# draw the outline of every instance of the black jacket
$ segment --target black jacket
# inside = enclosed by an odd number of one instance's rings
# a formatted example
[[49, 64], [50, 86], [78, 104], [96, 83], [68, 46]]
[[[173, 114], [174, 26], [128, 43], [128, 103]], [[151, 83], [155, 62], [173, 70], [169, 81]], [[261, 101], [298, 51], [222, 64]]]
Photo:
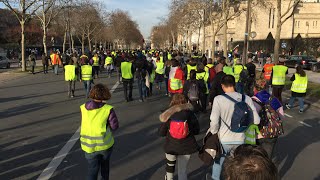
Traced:
[[219, 71], [221, 72], [217, 73], [213, 80], [209, 94], [209, 102], [211, 102], [211, 104], [216, 96], [224, 94], [224, 92], [222, 88], [221, 83], [222, 78], [226, 75], [223, 71]]
[[249, 75], [251, 78], [255, 78], [256, 74], [256, 66], [251, 62], [249, 63], [247, 63], [246, 66], [249, 73]]
[[197, 84], [199, 92], [199, 97], [203, 97], [205, 95], [206, 91], [206, 86], [203, 80], [187, 80], [184, 85], [183, 89], [183, 93], [185, 96], [187, 100], [188, 98], [188, 92], [192, 84], [195, 83]]
[[[170, 108], [160, 115], [160, 121], [163, 122], [160, 127], [159, 130], [159, 135], [163, 137], [165, 136], [166, 140], [164, 145], [164, 149], [165, 153], [175, 155], [187, 155], [192, 154], [199, 151], [199, 147], [196, 140], [194, 135], [200, 134], [199, 133], [200, 129], [198, 120], [193, 112], [193, 108], [191, 104], [184, 104], [182, 105], [178, 105], [170, 107]], [[176, 139], [171, 136], [169, 132], [170, 123], [171, 119], [182, 120], [187, 120], [188, 125], [189, 129], [189, 134], [186, 138], [182, 139]]]

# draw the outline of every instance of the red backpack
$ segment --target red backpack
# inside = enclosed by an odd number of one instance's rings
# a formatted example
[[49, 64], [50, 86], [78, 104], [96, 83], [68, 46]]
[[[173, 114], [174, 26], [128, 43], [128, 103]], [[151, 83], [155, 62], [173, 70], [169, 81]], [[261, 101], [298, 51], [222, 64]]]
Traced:
[[171, 136], [176, 139], [182, 139], [187, 137], [189, 133], [189, 130], [187, 120], [173, 120], [171, 119], [170, 123], [170, 127], [169, 131]]
[[213, 67], [210, 68], [207, 66], [205, 67], [209, 68], [209, 80], [210, 84], [213, 80], [216, 74], [215, 68]]

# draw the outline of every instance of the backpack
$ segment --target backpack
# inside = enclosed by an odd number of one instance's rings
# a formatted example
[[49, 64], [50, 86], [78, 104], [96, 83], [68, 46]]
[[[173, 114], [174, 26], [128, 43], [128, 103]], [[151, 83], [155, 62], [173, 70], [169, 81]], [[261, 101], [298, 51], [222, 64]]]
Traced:
[[188, 99], [193, 102], [198, 101], [199, 99], [199, 91], [198, 84], [196, 82], [192, 82], [189, 88], [188, 93]]
[[253, 114], [252, 110], [249, 106], [245, 101], [245, 95], [242, 94], [242, 100], [239, 102], [230, 97], [229, 95], [225, 94], [223, 96], [235, 103], [234, 108], [234, 110], [231, 121], [231, 126], [229, 126], [222, 120], [227, 127], [233, 132], [237, 133], [241, 133], [245, 131], [253, 122]]
[[261, 109], [259, 113], [260, 118], [260, 122], [259, 127], [261, 135], [265, 138], [272, 138], [277, 137], [284, 134], [284, 131], [282, 121], [278, 112], [272, 108], [270, 103], [273, 97], [270, 97], [268, 103], [263, 103], [258, 100], [259, 99], [253, 98], [252, 99], [261, 106]]
[[171, 119], [170, 123], [170, 127], [169, 130], [171, 136], [176, 139], [183, 139], [187, 137], [189, 133], [189, 129], [188, 125], [187, 120], [175, 120]]
[[[209, 68], [209, 82], [211, 83], [213, 80], [216, 74], [215, 68], [214, 67], [210, 67], [212, 68]], [[207, 67], [207, 66], [206, 65], [206, 67]]]
[[242, 64], [242, 66], [243, 68], [239, 76], [239, 82], [246, 83], [248, 81], [249, 77], [249, 71], [247, 69], [246, 70]]

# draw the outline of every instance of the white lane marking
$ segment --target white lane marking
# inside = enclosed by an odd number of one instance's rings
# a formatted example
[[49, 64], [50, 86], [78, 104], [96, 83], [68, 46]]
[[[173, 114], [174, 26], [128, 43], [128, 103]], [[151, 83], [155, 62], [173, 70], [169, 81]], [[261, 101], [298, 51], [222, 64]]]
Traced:
[[[69, 152], [78, 140], [79, 140], [80, 136], [80, 126], [70, 139], [63, 147], [54, 158], [53, 158], [49, 164], [43, 171], [37, 179], [38, 180], [46, 180], [50, 179], [50, 178], [61, 163], [66, 156], [67, 156]], [[116, 89], [119, 84], [121, 84], [118, 82], [120, 81], [116, 82], [110, 91], [110, 93], [113, 93]]]
[[302, 121], [299, 121], [300, 123], [308, 127], [312, 128], [312, 126]]
[[294, 117], [286, 113], [284, 115], [290, 118], [292, 118]]

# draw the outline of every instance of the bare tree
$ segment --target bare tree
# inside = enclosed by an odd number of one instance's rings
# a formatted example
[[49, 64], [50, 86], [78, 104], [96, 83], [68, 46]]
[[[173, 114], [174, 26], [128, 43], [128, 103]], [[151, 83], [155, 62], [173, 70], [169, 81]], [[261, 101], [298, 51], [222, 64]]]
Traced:
[[[38, 10], [39, 6], [37, 4], [38, 0], [18, 0], [14, 1], [6, 0], [0, 0], [5, 6], [11, 10], [14, 14], [18, 20], [20, 24], [21, 28], [21, 45], [22, 65], [22, 71], [26, 71], [25, 54], [25, 25], [34, 13]], [[17, 9], [13, 8], [18, 4], [19, 4], [19, 8]]]
[[43, 30], [43, 43], [44, 53], [47, 54], [47, 45], [46, 41], [47, 37], [47, 31], [48, 27], [50, 24], [53, 18], [57, 15], [59, 11], [54, 11], [53, 6], [55, 5], [56, 1], [57, 0], [41, 0], [40, 5], [40, 12], [38, 13], [36, 13], [36, 15], [40, 22]]
[[275, 39], [274, 52], [274, 59], [275, 63], [278, 63], [279, 59], [280, 40], [281, 38], [281, 28], [284, 23], [295, 13], [295, 11], [298, 7], [299, 3], [301, 3], [301, 0], [289, 0], [288, 6], [287, 7], [283, 13], [282, 12], [282, 4], [284, 0], [277, 0], [276, 4], [277, 8], [277, 22]]

